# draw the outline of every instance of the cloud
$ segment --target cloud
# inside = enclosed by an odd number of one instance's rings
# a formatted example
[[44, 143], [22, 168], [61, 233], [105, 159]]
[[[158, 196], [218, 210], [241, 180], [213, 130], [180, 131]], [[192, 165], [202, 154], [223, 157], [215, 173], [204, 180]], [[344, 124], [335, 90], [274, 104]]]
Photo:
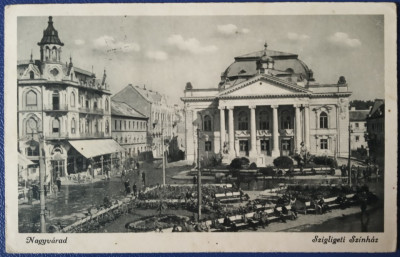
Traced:
[[305, 41], [309, 39], [311, 38], [307, 35], [303, 34], [298, 34], [293, 32], [289, 32], [287, 35], [287, 38], [292, 41]]
[[328, 38], [328, 42], [330, 42], [332, 44], [343, 47], [354, 48], [361, 46], [361, 41], [358, 39], [354, 38], [350, 38], [348, 34], [341, 32], [337, 32], [329, 37]]
[[176, 35], [171, 35], [167, 40], [168, 44], [177, 48], [182, 51], [189, 52], [194, 54], [198, 54], [214, 52], [217, 50], [217, 47], [213, 45], [203, 46], [201, 45], [199, 41], [195, 38], [184, 39], [181, 35], [175, 34]]
[[250, 30], [246, 28], [241, 28], [241, 29], [236, 26], [237, 25], [231, 24], [227, 24], [223, 25], [217, 25], [217, 28], [218, 32], [224, 35], [228, 36], [238, 34], [246, 34], [250, 32]]
[[74, 43], [77, 45], [84, 45], [85, 43], [85, 41], [81, 39], [78, 39], [74, 40]]
[[166, 52], [162, 51], [147, 51], [146, 54], [146, 56], [150, 59], [154, 60], [163, 61], [168, 59], [168, 54]]
[[140, 47], [137, 43], [133, 42], [124, 42], [115, 40], [112, 36], [105, 35], [93, 40], [94, 47], [101, 50], [105, 50], [108, 52], [119, 52], [117, 51], [126, 52], [130, 52], [134, 51], [136, 52], [140, 51]]

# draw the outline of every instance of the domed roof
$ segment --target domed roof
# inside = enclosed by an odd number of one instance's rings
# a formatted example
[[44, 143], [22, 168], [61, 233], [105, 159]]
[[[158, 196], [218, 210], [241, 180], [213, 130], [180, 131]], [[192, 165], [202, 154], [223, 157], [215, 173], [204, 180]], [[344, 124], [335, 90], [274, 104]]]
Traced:
[[236, 57], [234, 62], [221, 74], [224, 80], [228, 79], [232, 81], [233, 80], [248, 78], [258, 74], [257, 67], [257, 62], [264, 62], [268, 61], [269, 62], [274, 61], [274, 68], [273, 73], [277, 75], [286, 75], [295, 74], [304, 78], [308, 80], [313, 80], [312, 76], [312, 72], [305, 63], [298, 59], [298, 55], [290, 53], [286, 53], [272, 50], [268, 50], [264, 49], [264, 50], [259, 51], [244, 55]]
[[61, 41], [58, 36], [58, 32], [53, 26], [52, 16], [49, 16], [48, 27], [44, 30], [42, 39], [41, 40], [38, 44], [39, 46], [47, 44], [52, 44], [59, 45], [63, 46], [64, 45]]

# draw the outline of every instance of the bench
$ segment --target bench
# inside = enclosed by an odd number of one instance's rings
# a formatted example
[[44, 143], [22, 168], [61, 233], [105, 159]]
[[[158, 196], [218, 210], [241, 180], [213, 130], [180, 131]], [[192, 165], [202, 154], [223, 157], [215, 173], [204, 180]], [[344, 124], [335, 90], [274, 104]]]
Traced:
[[215, 194], [215, 198], [222, 202], [236, 201], [240, 200], [240, 192], [226, 192], [228, 193], [223, 193]]
[[341, 206], [339, 205], [341, 204], [337, 203], [337, 197], [333, 197], [325, 199], [325, 203], [328, 207], [330, 209], [337, 208]]

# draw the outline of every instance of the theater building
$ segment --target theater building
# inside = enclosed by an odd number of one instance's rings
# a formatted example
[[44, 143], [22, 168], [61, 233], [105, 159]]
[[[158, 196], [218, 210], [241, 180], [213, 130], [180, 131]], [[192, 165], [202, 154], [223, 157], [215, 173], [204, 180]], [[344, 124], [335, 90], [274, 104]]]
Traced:
[[[309, 153], [316, 155], [343, 156], [348, 156], [348, 136], [349, 116], [348, 99], [351, 93], [344, 77], [339, 77], [338, 83], [330, 84], [322, 84], [315, 81], [312, 70], [294, 54], [269, 50], [266, 43], [263, 50], [236, 57], [234, 62], [222, 73], [220, 82], [211, 88], [195, 88], [188, 82], [185, 88], [183, 100], [185, 109], [186, 143], [186, 159], [196, 161], [198, 146], [200, 158], [221, 153], [224, 159], [230, 160], [236, 157], [247, 157], [260, 166], [271, 164], [274, 157], [285, 155], [291, 156], [299, 151], [303, 141]], [[199, 131], [199, 142], [197, 138], [197, 131]]]
[[44, 30], [42, 40], [38, 43], [40, 50], [40, 59], [35, 61], [32, 57], [27, 61], [19, 61], [17, 65], [18, 77], [17, 83], [18, 93], [18, 148], [20, 153], [36, 165], [30, 165], [32, 173], [38, 174], [40, 154], [42, 156], [43, 168], [46, 175], [46, 182], [53, 182], [57, 177], [64, 178], [69, 175], [81, 172], [87, 172], [93, 175], [99, 174], [108, 166], [120, 155], [121, 147], [111, 137], [111, 103], [109, 86], [106, 82], [106, 72], [98, 79], [94, 73], [74, 66], [71, 57], [69, 61], [64, 63], [61, 55], [63, 45], [53, 25], [52, 17], [48, 18], [48, 27]]

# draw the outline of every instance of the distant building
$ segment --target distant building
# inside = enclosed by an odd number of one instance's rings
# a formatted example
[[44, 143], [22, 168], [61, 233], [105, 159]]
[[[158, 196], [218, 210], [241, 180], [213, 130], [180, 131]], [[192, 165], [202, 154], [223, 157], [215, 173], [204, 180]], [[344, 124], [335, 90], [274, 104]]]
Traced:
[[[385, 141], [385, 105], [383, 99], [376, 99], [373, 106], [370, 111], [367, 118], [368, 145], [371, 158], [381, 165], [384, 163]], [[397, 139], [392, 140], [398, 140]]]
[[33, 60], [32, 55], [29, 61], [18, 61], [17, 69], [18, 73], [18, 148], [20, 153], [36, 164], [30, 166], [29, 172], [38, 174], [40, 148], [43, 148], [43, 165], [46, 176], [46, 183], [51, 183], [58, 177], [62, 178], [75, 173], [83, 172], [93, 175], [101, 173], [106, 169], [112, 169], [111, 164], [117, 160], [121, 148], [111, 137], [111, 103], [109, 86], [106, 81], [106, 73], [100, 78], [96, 78], [94, 73], [74, 66], [70, 57], [69, 63], [62, 61], [61, 54], [63, 45], [53, 25], [52, 17], [48, 18], [48, 27], [44, 30], [42, 39], [38, 44], [40, 48], [40, 60]]
[[112, 133], [112, 138], [122, 146], [125, 150], [123, 154], [123, 158], [126, 159], [130, 157], [136, 158], [139, 154], [151, 150], [147, 142], [147, 138], [148, 118], [125, 103], [121, 102], [117, 102], [113, 100], [111, 103]]
[[367, 140], [367, 124], [366, 119], [370, 111], [371, 110], [357, 110], [353, 106], [349, 112], [349, 115], [351, 131], [351, 148], [352, 150], [356, 150], [359, 148], [366, 148], [368, 147]]
[[[236, 57], [233, 63], [222, 72], [220, 81], [211, 88], [195, 88], [188, 82], [185, 88], [183, 100], [185, 107], [186, 142], [186, 153], [187, 160], [195, 161], [199, 153], [201, 157], [222, 154], [223, 159], [231, 160], [236, 157], [248, 157], [251, 162], [256, 162], [258, 166], [270, 165], [273, 159], [279, 156], [291, 156], [301, 151], [306, 150], [314, 155], [348, 156], [348, 136], [349, 117], [348, 99], [351, 93], [344, 77], [340, 75], [337, 83], [327, 84], [317, 83], [313, 76], [313, 71], [295, 54], [269, 50], [266, 43], [263, 50]], [[200, 141], [197, 140], [197, 129], [200, 129]], [[200, 152], [196, 151], [199, 145]], [[302, 141], [306, 148], [302, 147]]]
[[164, 140], [171, 140], [173, 133], [174, 116], [175, 110], [173, 105], [169, 105], [167, 97], [155, 91], [146, 88], [145, 85], [141, 86], [134, 86], [130, 84], [124, 88], [113, 96], [112, 97], [113, 101], [123, 102], [149, 118], [148, 121], [148, 132], [147, 139], [153, 153], [153, 156], [160, 158], [162, 155], [162, 130], [164, 135]]

